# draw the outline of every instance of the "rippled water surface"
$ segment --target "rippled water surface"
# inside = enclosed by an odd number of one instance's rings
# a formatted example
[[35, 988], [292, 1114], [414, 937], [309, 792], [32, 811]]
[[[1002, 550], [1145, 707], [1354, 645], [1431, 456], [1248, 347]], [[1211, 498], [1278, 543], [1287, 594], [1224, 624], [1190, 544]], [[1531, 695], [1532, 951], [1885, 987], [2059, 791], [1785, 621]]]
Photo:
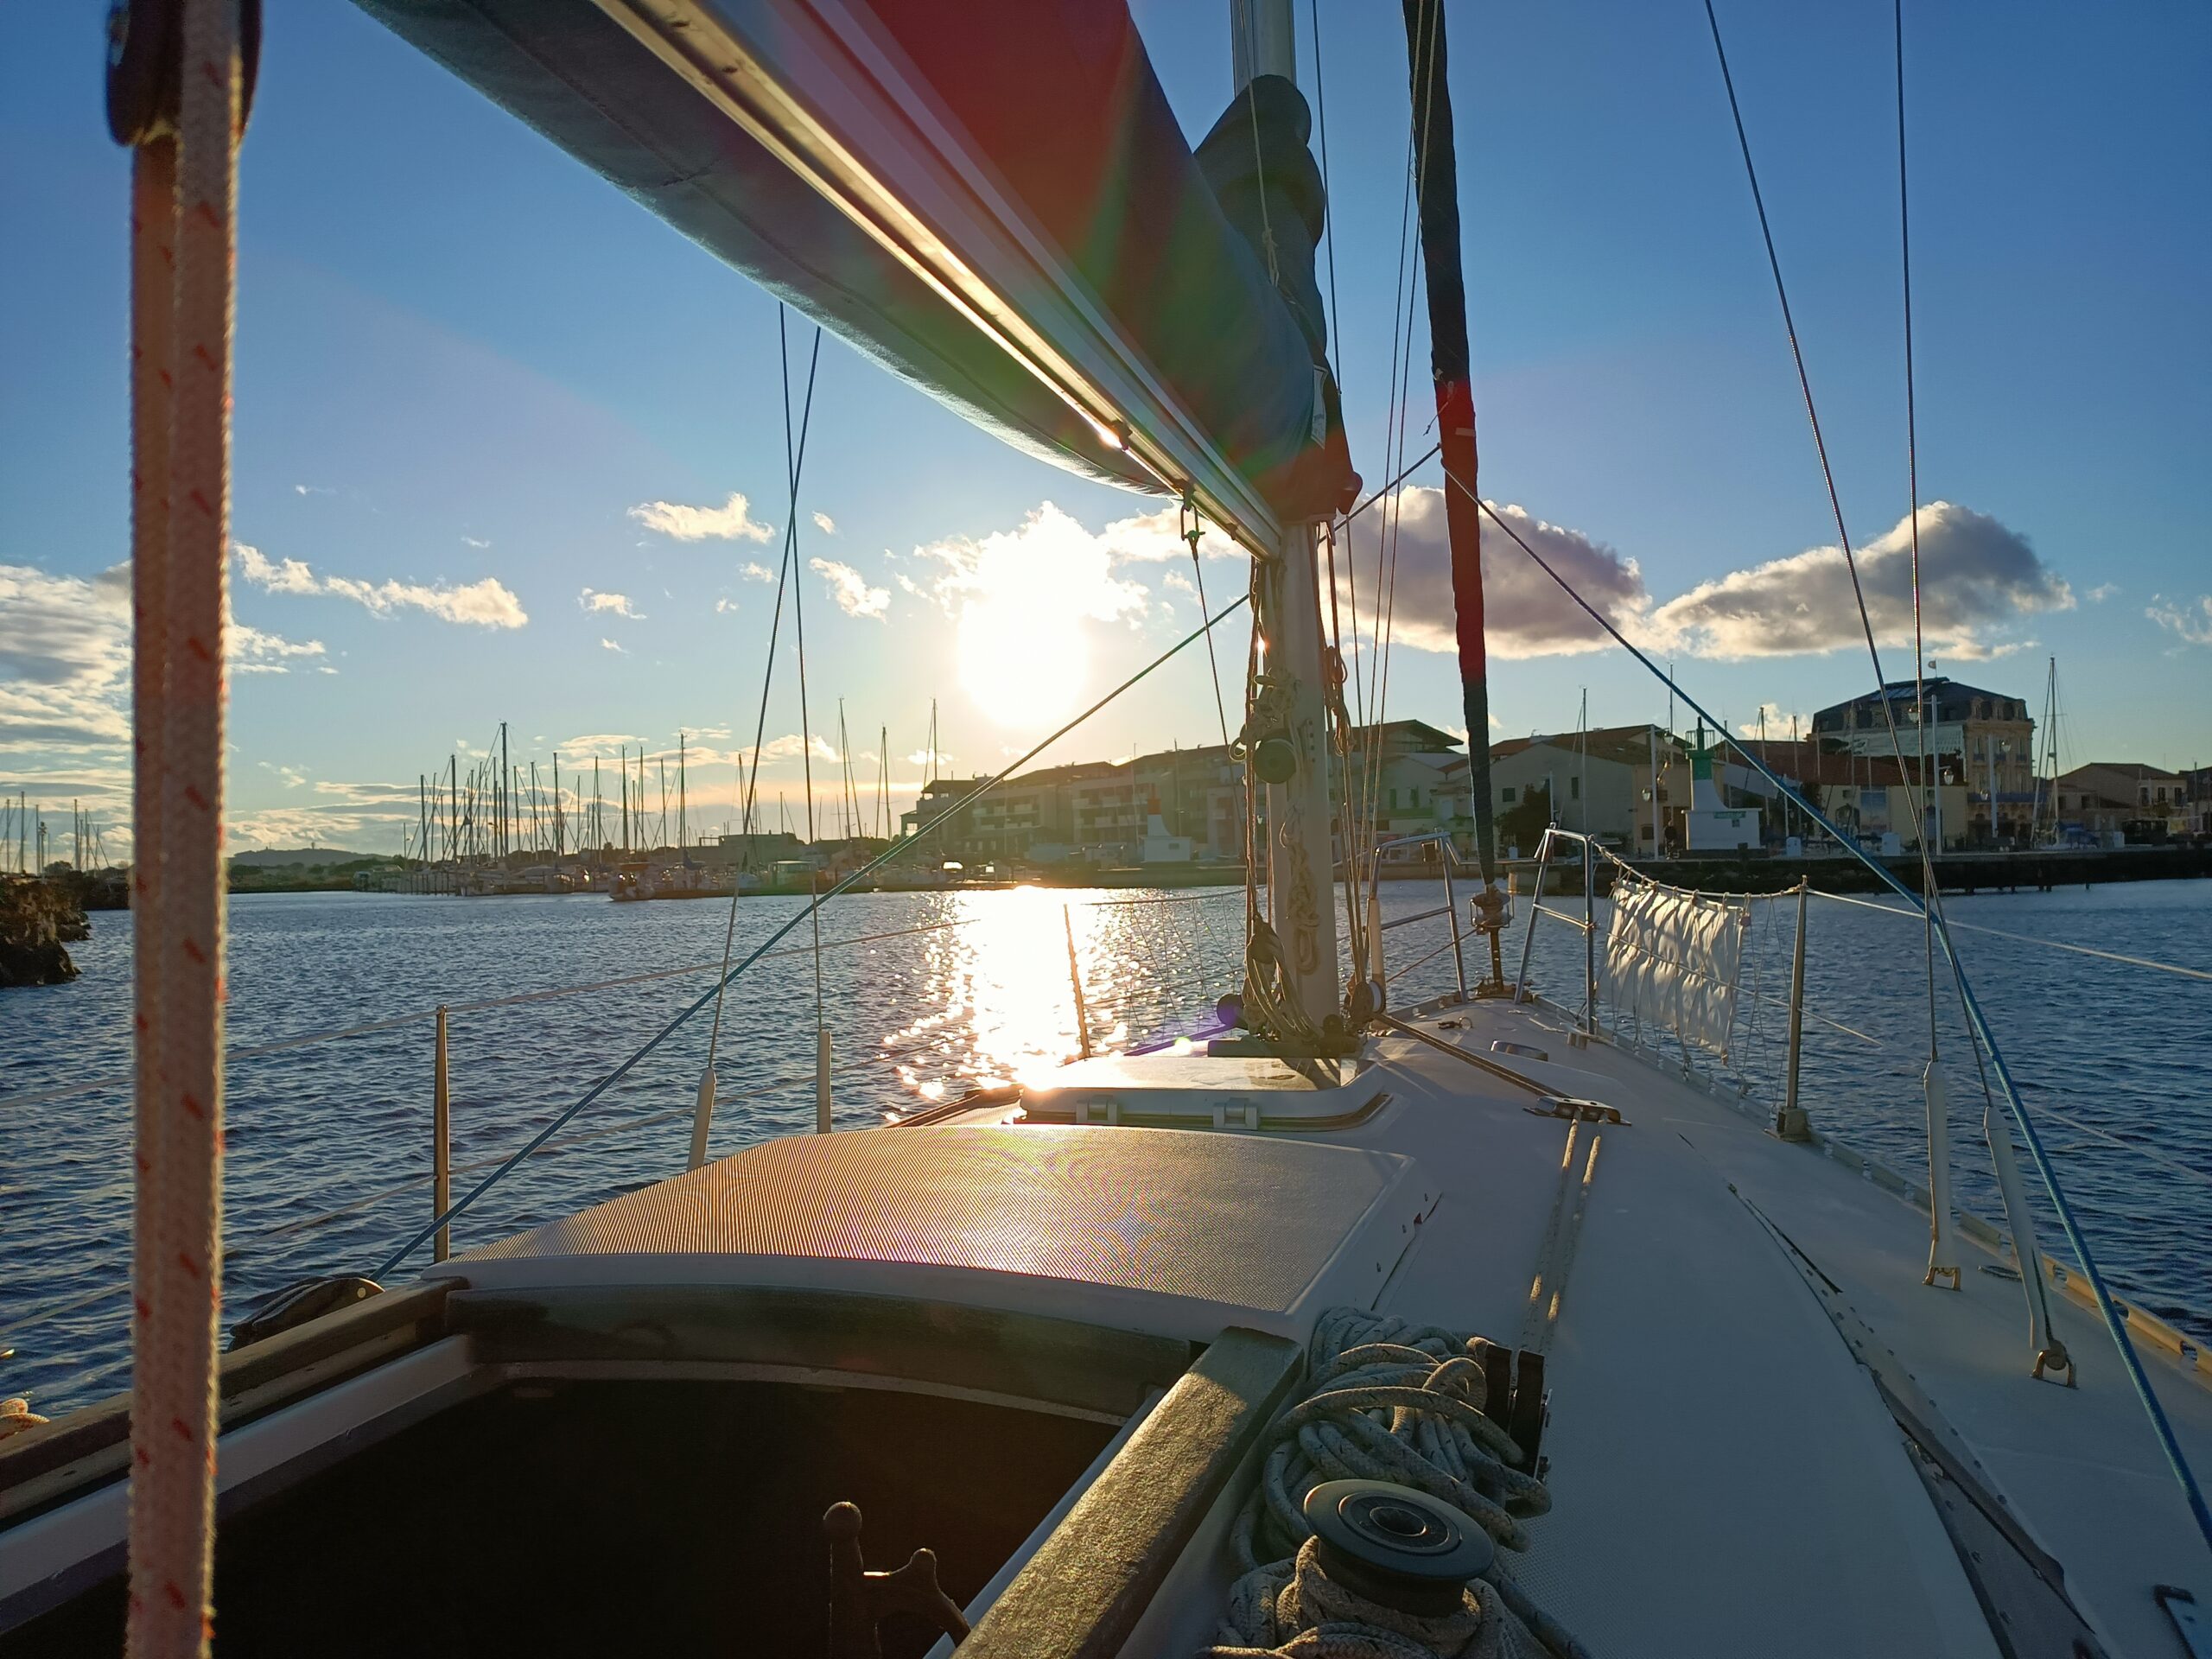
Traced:
[[[232, 904], [226, 1294], [232, 1315], [297, 1276], [372, 1269], [429, 1217], [434, 1007], [449, 1003], [455, 1192], [458, 1196], [708, 989], [730, 912], [715, 902], [613, 905], [599, 897], [450, 899], [345, 893], [241, 896]], [[823, 1002], [835, 1045], [836, 1122], [847, 1128], [984, 1084], [1047, 1073], [1077, 1049], [1067, 938], [1071, 921], [1094, 1046], [1113, 1046], [1190, 1027], [1239, 978], [1241, 893], [1017, 891], [847, 896], [825, 910]], [[2116, 1284], [2206, 1337], [2212, 1272], [2212, 985], [1963, 931], [1960, 950], [2100, 1259]], [[72, 985], [0, 995], [0, 1331], [18, 1353], [0, 1365], [0, 1387], [51, 1413], [125, 1385], [130, 1201], [129, 916], [99, 914]], [[1916, 924], [1815, 899], [1808, 929], [1808, 1007], [1805, 1066], [1804, 1098], [1818, 1123], [1918, 1175], [1924, 1163], [1920, 1084], [1929, 1020]], [[686, 1023], [455, 1224], [460, 1246], [499, 1236], [681, 1169], [712, 1011]], [[715, 1154], [813, 1123], [814, 972], [804, 925], [732, 987], [722, 1018]], [[1960, 922], [2212, 970], [2212, 883], [2151, 883], [1951, 900]], [[1760, 1091], [1777, 1082], [1794, 901], [1755, 907], [1735, 1066]], [[1939, 1038], [1951, 1059], [1961, 1205], [1998, 1214], [1980, 1143], [1980, 1095], [1953, 992], [1938, 998]], [[1427, 920], [1390, 931], [1395, 1001], [1407, 1002], [1452, 983], [1442, 923]], [[1561, 1001], [1580, 999], [1580, 938], [1548, 922], [1537, 936], [1532, 978]], [[741, 958], [798, 911], [798, 899], [758, 899], [738, 907], [735, 948]], [[1387, 884], [1385, 917], [1408, 916], [1441, 902], [1433, 883]], [[294, 1040], [372, 1023], [384, 1027], [325, 1042]], [[538, 995], [620, 978], [633, 982], [573, 995]]]

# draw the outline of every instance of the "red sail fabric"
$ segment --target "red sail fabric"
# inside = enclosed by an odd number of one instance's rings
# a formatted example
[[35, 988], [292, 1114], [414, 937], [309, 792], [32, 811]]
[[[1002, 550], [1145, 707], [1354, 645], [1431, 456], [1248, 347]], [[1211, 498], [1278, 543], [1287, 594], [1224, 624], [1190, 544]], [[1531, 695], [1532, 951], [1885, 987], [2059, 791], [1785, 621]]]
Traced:
[[[1330, 390], [1314, 371], [1314, 352], [1255, 249], [1221, 209], [1170, 109], [1122, 0], [877, 0], [845, 8], [861, 31], [933, 99], [944, 124], [1051, 243], [1216, 447], [1287, 514], [1340, 493], [1348, 473], [1340, 442], [1328, 444]], [[589, 0], [359, 0], [364, 9], [697, 242], [899, 374], [1009, 441], [1075, 469], [1156, 488], [1004, 352]], [[700, 0], [700, 7], [772, 53], [785, 16], [815, 14], [805, 0]]]

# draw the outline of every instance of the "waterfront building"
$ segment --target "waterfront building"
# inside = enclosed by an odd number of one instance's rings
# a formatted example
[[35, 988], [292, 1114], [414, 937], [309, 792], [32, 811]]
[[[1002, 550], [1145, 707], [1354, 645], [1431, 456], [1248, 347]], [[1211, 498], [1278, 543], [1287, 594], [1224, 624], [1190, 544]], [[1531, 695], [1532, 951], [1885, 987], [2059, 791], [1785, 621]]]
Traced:
[[2145, 841], [2202, 833], [2209, 789], [2201, 780], [2212, 777], [2212, 768], [2185, 775], [2142, 762], [2091, 762], [2061, 774], [2056, 781], [2057, 817], [2062, 828], [2101, 839], [2119, 834], [2131, 840]]
[[1813, 716], [1813, 734], [1859, 754], [1895, 760], [1886, 702], [1906, 756], [1932, 756], [1948, 798], [1950, 785], [1961, 791], [1959, 810], [1942, 799], [1939, 823], [1942, 847], [2027, 842], [2036, 802], [2034, 723], [2022, 699], [1942, 677], [1929, 677], [1916, 688], [1913, 680], [1891, 682], [1877, 691], [1819, 710]]
[[[1144, 862], [1148, 836], [1154, 842], [1154, 862], [1167, 842], [1186, 843], [1195, 861], [1241, 861], [1243, 853], [1245, 783], [1242, 766], [1222, 744], [1149, 753], [1121, 761], [1093, 761], [1042, 769], [1011, 779], [938, 830], [941, 857], [962, 862], [1086, 863], [1103, 869]], [[1451, 733], [1415, 719], [1357, 728], [1352, 734], [1354, 814], [1362, 833], [1383, 840], [1443, 829], [1471, 837], [1472, 819], [1465, 812], [1465, 753]], [[953, 807], [983, 779], [939, 779], [924, 786], [914, 807], [900, 816], [900, 834], [907, 836]], [[1344, 802], [1343, 779], [1332, 775], [1332, 799]]]
[[[1829, 738], [1795, 740], [1728, 740], [1726, 764], [1716, 767], [1716, 780], [1731, 800], [1764, 807], [1769, 842], [1782, 845], [1790, 836], [1808, 840], [1821, 834], [1815, 825], [1749, 763], [1754, 757], [1845, 833], [1877, 846], [1893, 834], [1902, 852], [1917, 851], [1918, 842], [1910, 797], [1914, 788], [1926, 788], [1922, 764], [1910, 754], [1902, 768], [1893, 755], [1857, 753]], [[1968, 791], [1956, 781], [1939, 785], [1940, 800], [1931, 802], [1927, 818], [1950, 825], [1967, 821]], [[1931, 761], [1925, 772], [1932, 776], [1937, 769]]]
[[799, 859], [805, 855], [805, 847], [798, 835], [787, 831], [721, 835], [711, 849], [702, 847], [694, 850], [694, 861], [705, 865], [765, 871], [773, 868], [778, 862]]
[[[1650, 856], [1680, 849], [1690, 792], [1688, 751], [1680, 738], [1654, 725], [1643, 724], [1507, 740], [1491, 745], [1493, 805], [1500, 820], [1526, 803], [1531, 791], [1548, 791], [1552, 819], [1563, 829], [1592, 834], [1621, 851]], [[1519, 846], [1520, 855], [1534, 855], [1535, 847]]]

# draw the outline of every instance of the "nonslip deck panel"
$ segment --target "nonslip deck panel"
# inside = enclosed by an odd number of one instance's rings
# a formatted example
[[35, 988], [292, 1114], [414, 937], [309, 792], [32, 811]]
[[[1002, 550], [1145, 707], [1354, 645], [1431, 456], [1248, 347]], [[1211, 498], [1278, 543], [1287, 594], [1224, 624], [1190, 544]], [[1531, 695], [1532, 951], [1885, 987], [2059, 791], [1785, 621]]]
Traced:
[[479, 1283], [505, 1282], [500, 1265], [581, 1257], [777, 1257], [969, 1269], [1032, 1276], [1287, 1313], [1412, 1161], [1395, 1154], [1351, 1147], [1129, 1128], [988, 1126], [931, 1128], [906, 1134], [802, 1136], [764, 1143], [717, 1163], [454, 1259], [448, 1270]]

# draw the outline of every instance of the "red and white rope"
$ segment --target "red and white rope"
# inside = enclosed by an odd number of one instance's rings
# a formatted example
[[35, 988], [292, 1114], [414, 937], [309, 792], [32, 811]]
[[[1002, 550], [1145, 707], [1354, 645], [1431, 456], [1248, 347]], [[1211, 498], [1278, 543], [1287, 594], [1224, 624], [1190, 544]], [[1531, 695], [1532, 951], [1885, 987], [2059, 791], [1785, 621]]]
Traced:
[[[159, 747], [139, 763], [156, 771], [159, 809], [152, 818], [161, 864], [150, 878], [153, 908], [140, 918], [155, 964], [151, 1020], [141, 1034], [142, 1090], [138, 1180], [151, 1196], [140, 1208], [133, 1438], [128, 1652], [137, 1659], [205, 1655], [210, 1636], [220, 1257], [223, 974], [222, 810], [231, 359], [234, 293], [236, 169], [241, 91], [237, 0], [186, 0], [173, 220], [175, 254], [168, 396], [166, 570], [138, 575], [141, 596], [158, 582], [160, 617], [139, 645], [160, 656]], [[138, 525], [137, 556], [153, 555], [151, 511]], [[137, 421], [141, 463], [162, 440]], [[143, 390], [159, 362], [142, 365], [133, 391]], [[143, 691], [156, 665], [141, 663], [137, 683]]]

